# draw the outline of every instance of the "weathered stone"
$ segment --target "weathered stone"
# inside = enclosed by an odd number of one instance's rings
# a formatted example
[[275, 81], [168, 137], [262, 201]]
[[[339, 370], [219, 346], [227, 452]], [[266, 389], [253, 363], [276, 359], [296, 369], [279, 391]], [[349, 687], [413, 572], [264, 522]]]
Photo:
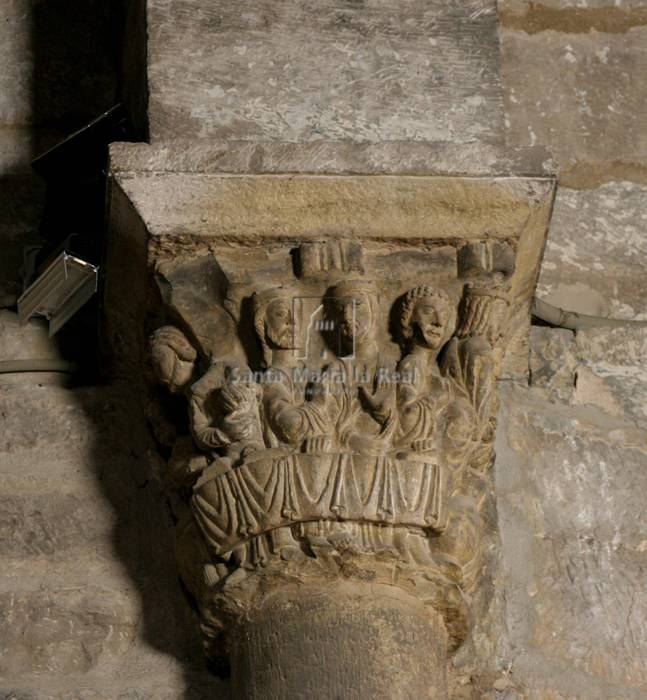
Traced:
[[110, 443], [119, 433], [116, 423], [111, 423], [111, 418], [117, 420], [120, 415], [119, 408], [126, 406], [126, 399], [116, 391], [109, 396], [91, 388], [71, 392], [66, 389], [48, 386], [17, 385], [0, 386], [0, 397], [2, 429], [0, 440], [0, 450], [4, 456], [4, 467], [11, 472], [14, 460], [21, 460], [36, 472], [45, 464], [72, 462], [79, 464], [85, 463], [92, 472], [99, 467], [94, 457], [99, 449], [105, 455], [119, 457], [121, 449], [127, 450], [125, 444]]
[[474, 139], [500, 141], [502, 117], [500, 87], [497, 77], [498, 61], [495, 3], [490, 0], [461, 3], [439, 0], [431, 4], [418, 0], [400, 6], [381, 0], [369, 3], [327, 2], [323, 3], [256, 0], [247, 4], [244, 12], [226, 2], [152, 0], [148, 2], [150, 114], [151, 139], [213, 135], [222, 139], [306, 141], [323, 138], [377, 141], [397, 139], [469, 141]]
[[[390, 586], [416, 601], [438, 621], [425, 633], [452, 652], [466, 639], [472, 617], [489, 605], [491, 578], [483, 575], [494, 524], [488, 478], [496, 401], [494, 384], [503, 356], [529, 328], [529, 309], [552, 200], [551, 178], [406, 176], [185, 173], [121, 170], [116, 162], [113, 177], [115, 255], [138, 235], [162, 293], [147, 297], [139, 315], [161, 318], [150, 340], [154, 373], [168, 393], [154, 398], [168, 408], [183, 403], [174, 420], [176, 437], [155, 433], [170, 453], [165, 480], [177, 499], [177, 552], [182, 578], [198, 604], [206, 653], [216, 661], [229, 657], [240, 697], [336, 696], [347, 692], [382, 697], [446, 697], [443, 654], [429, 651], [437, 688], [411, 664], [399, 675], [370, 661], [366, 629], [375, 625], [368, 586]], [[316, 590], [337, 586], [341, 579], [355, 585], [360, 603], [350, 617], [331, 600], [320, 614]], [[296, 586], [302, 599], [301, 609], [285, 613], [266, 601]], [[401, 652], [388, 635], [380, 640], [378, 656], [398, 659]], [[351, 647], [369, 666], [333, 664], [334, 656], [352, 657]], [[378, 380], [389, 368], [416, 377]], [[327, 660], [303, 677], [310, 656]], [[277, 654], [292, 660], [297, 647], [302, 660], [291, 669]], [[137, 225], [127, 225], [127, 199]], [[307, 371], [310, 380], [296, 379], [296, 368]], [[381, 409], [389, 391], [391, 409]], [[338, 650], [330, 630], [340, 633]], [[360, 366], [368, 379], [354, 376]]]
[[5, 67], [0, 78], [0, 122], [13, 124], [22, 122], [31, 111], [31, 90], [32, 68], [30, 58], [29, 12], [31, 3], [27, 0], [21, 3], [20, 11], [17, 11], [17, 3], [4, 3], [0, 11], [0, 26], [2, 30], [2, 62]]
[[0, 641], [1, 648], [0, 673], [17, 675], [22, 673], [45, 672], [60, 674], [86, 672], [101, 663], [106, 655], [112, 657], [124, 655], [133, 642], [137, 626], [136, 611], [123, 598], [112, 591], [99, 588], [84, 587], [74, 590], [45, 590], [29, 593], [0, 593]]
[[507, 30], [502, 32], [502, 72], [505, 88], [507, 138], [510, 145], [543, 145], [549, 148], [560, 164], [562, 185], [569, 187], [590, 187], [612, 180], [632, 180], [644, 183], [647, 179], [647, 135], [642, 127], [642, 107], [647, 99], [647, 66], [643, 49], [647, 36], [647, 28], [639, 25], [620, 34], [562, 33], [552, 30], [530, 35], [524, 32]]
[[233, 697], [251, 700], [275, 700], [304, 697], [320, 700], [347, 697], [367, 697], [383, 700], [428, 699], [445, 698], [447, 691], [444, 627], [440, 618], [429, 617], [416, 599], [400, 595], [392, 586], [358, 586], [341, 584], [319, 589], [305, 590], [301, 587], [274, 595], [251, 614], [233, 641], [232, 662]]
[[[0, 448], [4, 484], [0, 566], [3, 571], [2, 592], [10, 595], [18, 591], [31, 597], [12, 619], [17, 627], [30, 624], [48, 591], [57, 602], [59, 591], [100, 590], [102, 596], [119, 600], [133, 630], [138, 630], [137, 642], [124, 649], [109, 647], [96, 668], [105, 674], [118, 659], [142, 665], [143, 671], [123, 669], [124, 682], [158, 663], [167, 654], [190, 657], [200, 664], [199, 643], [190, 623], [190, 613], [182, 597], [173, 561], [172, 522], [152, 474], [143, 433], [145, 425], [137, 404], [124, 385], [85, 388], [72, 391], [60, 388], [12, 385], [0, 390], [4, 443]], [[168, 672], [169, 681], [177, 685], [176, 697], [182, 693], [181, 667]], [[56, 615], [61, 627], [78, 613], [62, 608]], [[25, 674], [15, 669], [11, 659], [2, 676], [24, 679]], [[58, 662], [53, 645], [50, 650], [52, 665]], [[90, 686], [101, 687], [103, 680], [91, 681]], [[67, 658], [61, 646], [61, 664]], [[8, 680], [3, 677], [0, 687], [7, 687]], [[28, 637], [24, 648], [32, 644], [32, 637]], [[125, 613], [114, 613], [120, 620]], [[2, 631], [0, 641], [9, 633]]]
[[647, 444], [644, 431], [590, 408], [573, 409], [543, 402], [536, 393], [511, 388], [503, 391], [501, 425], [497, 447], [498, 504], [506, 585], [507, 618], [515, 675], [524, 682], [531, 698], [568, 697], [596, 700], [612, 698], [637, 700], [647, 693], [647, 674], [644, 666], [647, 611], [642, 591], [646, 558], [647, 529], [643, 518], [637, 517], [647, 484]]
[[[535, 214], [544, 223], [554, 181], [547, 178], [470, 178], [393, 176], [330, 176], [280, 175], [263, 177], [242, 175], [206, 175], [171, 173], [119, 173], [114, 178], [136, 206], [150, 233], [157, 238], [183, 233], [193, 238], [256, 239], [262, 236], [293, 239], [343, 235], [388, 239], [507, 238], [520, 236], [536, 222], [531, 215]], [[462, 202], [460, 207], [453, 205], [456, 198]]]
[[548, 177], [555, 174], [556, 167], [548, 151], [540, 147], [507, 148], [491, 144], [432, 141], [413, 142], [402, 140], [362, 143], [322, 140], [306, 143], [256, 141], [249, 142], [216, 140], [207, 138], [188, 140], [180, 136], [157, 144], [113, 143], [110, 148], [112, 171], [117, 172], [135, 171], [269, 174], [274, 173], [347, 174], [381, 174], [494, 176], [534, 174]]
[[[47, 322], [41, 318], [33, 318], [23, 326], [19, 325], [17, 314], [9, 311], [0, 309], [0, 361], [18, 360], [22, 361], [33, 360], [61, 360], [61, 353], [54, 340], [49, 337]], [[40, 372], [0, 373], [0, 385], [13, 384], [65, 384], [69, 379], [66, 374], [54, 372]]]
[[34, 479], [27, 485], [24, 479], [18, 481], [14, 479], [5, 481], [5, 490], [0, 500], [0, 557], [25, 557], [39, 555], [48, 555], [52, 562], [63, 557], [75, 558], [86, 549], [92, 551], [101, 547], [105, 556], [111, 557], [112, 526], [114, 522], [114, 516], [108, 503], [102, 503], [97, 488], [75, 493], [60, 493], [44, 486], [43, 480]]
[[647, 24], [647, 9], [643, 0], [568, 0], [544, 0], [537, 2], [530, 0], [501, 0], [498, 5], [500, 22], [503, 27], [522, 30], [530, 34], [548, 30], [552, 30], [569, 34], [582, 34], [592, 31], [600, 33], [623, 33], [632, 27]]
[[531, 326], [530, 345], [530, 386], [546, 389], [549, 394], [563, 401], [568, 401], [572, 395], [575, 378], [575, 369], [577, 364], [574, 332], [564, 329], [556, 329], [538, 326]]
[[[184, 252], [193, 228], [213, 247], [228, 227], [207, 192], [172, 176], [160, 187], [165, 172], [435, 175], [464, 176], [551, 175], [555, 164], [540, 148], [504, 150], [494, 2], [341, 2], [248, 2], [243, 8], [220, 2], [151, 0], [149, 17], [152, 145], [113, 147], [114, 172], [145, 173], [138, 204], [148, 223], [175, 222], [174, 239], [152, 251], [161, 258]], [[641, 497], [645, 490], [645, 339], [641, 331], [624, 329], [577, 332], [559, 329], [533, 328], [529, 356], [524, 327], [513, 354], [522, 364], [504, 376], [524, 377], [530, 356], [531, 390], [505, 390], [497, 468], [503, 568], [497, 571], [498, 540], [486, 540], [478, 624], [454, 661], [453, 700], [642, 700], [647, 694], [644, 666], [647, 611], [641, 596], [647, 548]], [[136, 385], [64, 391], [32, 385], [0, 389], [0, 458], [4, 490], [0, 601], [16, 601], [0, 626], [4, 671], [0, 685], [1, 700], [194, 700], [226, 696], [227, 686], [206, 675], [176, 582], [170, 520], [153, 477], [162, 466], [135, 425], [143, 423]], [[552, 303], [586, 313], [646, 319], [642, 201], [647, 180], [643, 129], [645, 0], [503, 0], [498, 3], [502, 28], [510, 143], [549, 145], [562, 165], [563, 186], [559, 194], [539, 289]], [[14, 2], [0, 8], [0, 120], [83, 122], [115, 96], [106, 21], [122, 2]], [[41, 150], [36, 132], [4, 127], [0, 129], [0, 231], [4, 243], [0, 266], [0, 306], [13, 304], [21, 289], [21, 247], [36, 241], [42, 194], [27, 172], [29, 159]], [[121, 210], [122, 257], [108, 259], [114, 285], [106, 297], [106, 312], [121, 322], [110, 335], [111, 349], [128, 359], [129, 377], [140, 378], [139, 354], [147, 333], [139, 325], [146, 286], [144, 225], [133, 208]], [[380, 259], [380, 275], [403, 267], [444, 282], [443, 270], [455, 270], [454, 227], [436, 218], [430, 224], [439, 231], [437, 256], [417, 248]], [[146, 35], [142, 24], [132, 41], [126, 68], [139, 78], [121, 90], [142, 124]], [[0, 330], [0, 359], [47, 352], [43, 337], [5, 322]], [[275, 260], [265, 238], [234, 270], [241, 278], [258, 258]], [[423, 643], [396, 669], [400, 673], [424, 648]], [[321, 137], [387, 143], [329, 143]], [[488, 518], [497, 519], [493, 501], [484, 507]], [[315, 279], [320, 269], [313, 264], [304, 279]], [[301, 650], [290, 635], [284, 647]], [[546, 220], [532, 224], [538, 237]], [[272, 269], [292, 273], [288, 262]], [[126, 3], [141, 11], [145, 1]], [[279, 138], [303, 143], [267, 143]]]
[[647, 423], [647, 327], [635, 327], [628, 326], [611, 329], [604, 328], [581, 330], [576, 333], [577, 354], [579, 363], [574, 398], [575, 404], [592, 404], [613, 415], [623, 416], [627, 420], [642, 424]]
[[616, 318], [647, 319], [647, 284], [643, 262], [647, 253], [647, 239], [644, 234], [647, 220], [644, 204], [647, 193], [647, 187], [626, 182], [610, 183], [591, 191], [580, 191], [559, 187], [537, 290], [539, 297], [558, 307], [586, 314]]
[[53, 339], [49, 337], [47, 323], [43, 318], [34, 318], [21, 327], [16, 313], [6, 310], [0, 310], [0, 360], [60, 359], [61, 355], [60, 351]]
[[25, 681], [0, 689], [0, 700], [180, 700], [210, 700], [228, 697], [227, 684], [205, 673], [187, 675], [168, 673], [161, 669], [148, 669], [149, 672], [135, 682], [113, 677], [98, 675], [68, 676], [58, 682], [50, 673], [48, 682], [37, 678], [29, 679], [31, 683], [28, 690]]

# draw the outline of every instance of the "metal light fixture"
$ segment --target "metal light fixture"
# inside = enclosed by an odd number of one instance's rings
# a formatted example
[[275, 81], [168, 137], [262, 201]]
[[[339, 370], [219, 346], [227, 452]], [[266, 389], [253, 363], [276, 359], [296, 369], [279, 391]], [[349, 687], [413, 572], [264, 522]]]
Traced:
[[55, 258], [25, 291], [17, 301], [19, 322], [23, 325], [34, 315], [41, 315], [49, 320], [49, 337], [53, 336], [93, 295], [97, 291], [99, 267], [64, 252]]

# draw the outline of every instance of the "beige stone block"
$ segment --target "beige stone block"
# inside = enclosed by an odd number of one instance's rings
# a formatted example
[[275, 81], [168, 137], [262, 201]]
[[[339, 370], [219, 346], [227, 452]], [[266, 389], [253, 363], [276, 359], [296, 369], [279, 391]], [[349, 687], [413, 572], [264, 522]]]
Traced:
[[[29, 485], [12, 483], [6, 484], [5, 490], [0, 500], [0, 556], [22, 557], [47, 556], [51, 559], [75, 559], [89, 550], [95, 557], [99, 549], [104, 557], [112, 558], [112, 530], [115, 524], [115, 517], [109, 504], [97, 493], [89, 489], [84, 492], [62, 493], [43, 488], [43, 483], [37, 481]], [[7, 493], [11, 489], [15, 493]]]
[[591, 30], [601, 32], [620, 33], [633, 26], [644, 24], [647, 16], [647, 7], [644, 0], [544, 0], [537, 2], [530, 0], [501, 0], [498, 5], [500, 23], [506, 27], [521, 29], [529, 33], [535, 33], [549, 29], [570, 33], [584, 33]]
[[307, 141], [322, 139], [374, 141], [399, 139], [465, 141], [501, 139], [502, 112], [498, 65], [496, 8], [493, 0], [463, 2], [414, 0], [403, 4], [377, 0], [364, 3], [260, 0], [245, 3], [245, 9], [221, 0], [206, 3], [196, 0], [153, 0], [148, 3], [149, 47], [149, 111], [152, 140], [184, 136], [212, 135], [224, 139]]
[[569, 407], [543, 401], [535, 391], [505, 388], [502, 393], [502, 410], [498, 434], [496, 471], [509, 641], [514, 651], [511, 664], [533, 698], [561, 697], [605, 700], [609, 698], [638, 699], [647, 693], [647, 674], [645, 670], [647, 609], [642, 594], [647, 547], [647, 530], [642, 516], [647, 483], [645, 430], [590, 407]]
[[91, 468], [94, 462], [93, 455], [98, 451], [98, 438], [94, 430], [100, 422], [106, 430], [109, 426], [108, 417], [117, 415], [117, 402], [109, 400], [100, 390], [82, 389], [71, 391], [59, 387], [19, 384], [0, 386], [0, 405], [2, 409], [2, 430], [0, 434], [0, 452], [4, 457], [1, 470], [9, 472], [22, 460], [22, 472], [47, 472], [46, 464], [79, 462]]
[[647, 319], [647, 279], [644, 273], [644, 261], [647, 256], [647, 240], [644, 233], [647, 225], [645, 206], [647, 187], [629, 182], [609, 183], [590, 191], [580, 191], [563, 187], [558, 188], [552, 219], [537, 289], [538, 296], [553, 305], [585, 314], [615, 318]]
[[417, 141], [397, 140], [374, 142], [362, 142], [319, 140], [307, 143], [260, 141], [225, 141], [209, 138], [190, 139], [181, 135], [161, 143], [114, 143], [109, 147], [112, 172], [142, 171], [147, 172], [161, 172], [165, 171], [244, 174], [301, 173], [337, 175], [361, 173], [365, 174], [498, 176], [530, 174], [549, 177], [555, 174], [556, 170], [547, 150], [541, 147], [509, 148], [505, 146], [475, 142], [465, 144], [442, 141]]
[[644, 127], [644, 105], [647, 100], [647, 58], [644, 48], [647, 37], [647, 27], [634, 26], [621, 33], [600, 33], [586, 29], [583, 33], [568, 33], [556, 27], [533, 34], [507, 29], [501, 33], [502, 59], [502, 75], [505, 87], [505, 106], [508, 143], [515, 146], [541, 144], [549, 148], [561, 165], [561, 184], [572, 187], [591, 187], [610, 179], [646, 180], [647, 133]]
[[454, 178], [377, 175], [373, 176], [239, 175], [202, 175], [165, 173], [136, 175], [123, 173], [116, 176], [120, 186], [135, 204], [150, 233], [156, 237], [187, 232], [195, 238], [245, 242], [251, 238], [307, 239], [325, 236], [339, 236], [381, 239], [517, 238], [525, 228], [531, 214], [544, 209], [552, 191], [552, 180], [540, 178]]

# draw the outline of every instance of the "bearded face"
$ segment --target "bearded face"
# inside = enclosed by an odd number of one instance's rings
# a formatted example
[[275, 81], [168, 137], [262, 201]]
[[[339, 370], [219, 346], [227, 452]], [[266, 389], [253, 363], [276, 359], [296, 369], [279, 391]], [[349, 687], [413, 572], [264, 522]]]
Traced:
[[373, 327], [373, 315], [370, 301], [366, 295], [362, 294], [336, 300], [335, 311], [337, 318], [337, 323], [342, 340], [347, 349], [359, 346], [365, 341], [370, 340]]
[[282, 299], [276, 299], [269, 304], [266, 311], [266, 336], [271, 346], [281, 349], [292, 349], [294, 345], [295, 332], [293, 311], [290, 301]]
[[414, 309], [411, 319], [411, 324], [418, 342], [425, 347], [432, 349], [438, 349], [441, 345], [443, 341], [448, 317], [447, 311], [444, 304], [438, 299], [424, 297], [419, 300]]

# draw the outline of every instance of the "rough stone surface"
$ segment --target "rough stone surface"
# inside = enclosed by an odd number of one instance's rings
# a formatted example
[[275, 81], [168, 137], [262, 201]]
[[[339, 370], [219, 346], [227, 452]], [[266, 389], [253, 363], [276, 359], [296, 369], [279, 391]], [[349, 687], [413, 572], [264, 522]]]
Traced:
[[263, 700], [304, 697], [323, 700], [346, 697], [367, 697], [384, 700], [427, 699], [446, 697], [445, 631], [440, 616], [429, 616], [416, 598], [399, 595], [396, 588], [387, 586], [334, 585], [309, 591], [289, 590], [270, 597], [250, 618], [233, 642], [232, 678], [235, 698]]
[[[646, 158], [644, 119], [647, 7], [644, 0], [503, 0], [498, 3], [503, 81], [499, 81], [494, 2], [256, 2], [246, 3], [250, 12], [220, 2], [150, 0], [151, 132], [165, 143], [112, 152], [124, 170], [258, 172], [400, 172], [411, 174], [550, 174], [559, 162], [562, 175], [539, 287], [547, 301], [579, 312], [626, 318], [647, 318], [644, 266]], [[502, 563], [493, 576], [492, 604], [455, 662], [452, 700], [641, 700], [647, 696], [644, 495], [646, 487], [644, 333], [636, 329], [581, 331], [533, 328], [528, 357], [531, 385], [505, 388], [496, 467]], [[1, 700], [197, 700], [227, 697], [227, 686], [207, 674], [176, 579], [168, 517], [132, 415], [133, 395], [122, 386], [64, 390], [25, 379], [19, 385], [0, 388], [0, 458], [4, 505], [0, 524]], [[28, 161], [54, 139], [23, 125], [47, 122], [78, 125], [111, 103], [116, 93], [106, 22], [108, 2], [11, 0], [0, 7], [0, 306], [11, 306], [20, 292], [22, 246], [37, 242], [43, 189], [28, 172]], [[40, 336], [18, 329], [2, 316], [1, 359], [47, 351]], [[350, 147], [318, 142], [323, 138], [397, 142]], [[511, 149], [532, 144], [551, 149], [527, 159]], [[309, 140], [306, 146], [268, 147], [267, 139]], [[138, 280], [134, 256], [123, 262], [124, 279]], [[141, 80], [128, 101], [142, 109]], [[146, 50], [140, 31], [131, 63]], [[504, 99], [508, 153], [502, 147]], [[118, 312], [132, 320], [132, 307], [123, 303]], [[243, 150], [221, 141], [247, 139]], [[496, 563], [500, 546], [490, 545]]]
[[647, 187], [627, 182], [613, 182], [592, 190], [579, 191], [562, 187], [558, 188], [555, 206], [538, 286], [538, 293], [541, 298], [559, 307], [587, 314], [614, 318], [647, 319], [647, 282], [644, 272], [644, 261], [647, 254], [647, 211], [645, 207]]
[[403, 4], [377, 0], [367, 2], [262, 0], [246, 3], [244, 11], [228, 2], [150, 0], [149, 7], [149, 112], [151, 139], [212, 135], [224, 139], [308, 141], [321, 138], [362, 140], [424, 139], [466, 142], [475, 139], [493, 142], [502, 138], [502, 108], [498, 69], [496, 7], [492, 0], [413, 2]]
[[565, 33], [551, 29], [534, 34], [508, 30], [502, 31], [502, 72], [504, 81], [507, 136], [510, 145], [546, 145], [561, 164], [561, 184], [571, 187], [590, 187], [616, 178], [646, 182], [647, 136], [642, 125], [642, 107], [647, 99], [647, 59], [643, 50], [647, 36], [647, 27], [636, 26], [621, 34]]
[[[0, 448], [3, 488], [0, 524], [0, 567], [3, 572], [0, 594], [2, 612], [0, 628], [0, 697], [68, 699], [75, 698], [205, 698], [220, 694], [221, 684], [204, 669], [190, 611], [182, 595], [175, 572], [171, 523], [148, 459], [142, 429], [144, 424], [125, 386], [70, 389], [27, 382], [0, 387]], [[12, 342], [3, 337], [5, 348]]]
[[644, 0], [544, 0], [537, 2], [530, 0], [501, 0], [498, 5], [500, 22], [504, 27], [519, 29], [532, 34], [551, 29], [568, 34], [584, 34], [591, 31], [602, 33], [622, 33], [634, 26], [640, 26], [647, 23], [647, 9]]
[[125, 654], [132, 645], [136, 629], [135, 610], [130, 609], [112, 591], [84, 585], [75, 589], [55, 589], [23, 593], [5, 592], [0, 595], [2, 654], [0, 674], [42, 673], [63, 674], [86, 672], [101, 662], [104, 655], [110, 659]]
[[[57, 343], [54, 339], [49, 337], [47, 320], [36, 317], [23, 326], [19, 324], [17, 314], [6, 309], [0, 309], [0, 361], [21, 360], [61, 360], [62, 356]], [[70, 377], [66, 374], [54, 372], [22, 372], [18, 373], [0, 373], [0, 385], [15, 384], [53, 384], [64, 385], [70, 381]]]
[[572, 395], [575, 381], [575, 369], [577, 365], [575, 338], [573, 331], [565, 329], [555, 329], [531, 325], [530, 336], [529, 382], [531, 386], [544, 388], [550, 396], [554, 396], [561, 400], [568, 401]]
[[220, 141], [210, 138], [187, 140], [182, 137], [160, 143], [147, 144], [115, 143], [110, 146], [111, 168], [115, 173], [121, 171], [261, 174], [282, 173], [438, 175], [497, 176], [516, 175], [553, 176], [557, 169], [547, 150], [540, 147], [515, 149], [474, 142], [465, 144], [439, 141], [416, 142], [397, 140], [376, 143], [320, 140], [308, 143], [256, 141]]
[[647, 423], [647, 395], [646, 391], [647, 377], [645, 370], [647, 363], [647, 327], [624, 326], [615, 328], [593, 328], [574, 331], [541, 327], [532, 327], [530, 345], [530, 385], [545, 392], [546, 397], [574, 406], [593, 406], [614, 418], [619, 418], [636, 425]]
[[575, 404], [592, 404], [612, 415], [621, 416], [627, 421], [639, 425], [647, 425], [647, 328], [622, 327], [614, 329], [592, 329], [576, 333], [577, 354], [580, 361], [577, 370], [574, 398]]
[[647, 611], [643, 594], [647, 536], [644, 519], [639, 516], [647, 483], [647, 443], [643, 429], [591, 406], [576, 408], [547, 402], [540, 392], [511, 388], [504, 391], [497, 455], [498, 504], [507, 605], [507, 625], [514, 671], [528, 689], [528, 698], [573, 698], [578, 700], [639, 699], [647, 693], [646, 655]]
[[[278, 175], [273, 177], [206, 175], [170, 173], [122, 173], [115, 180], [133, 202], [151, 234], [156, 238], [177, 234], [188, 238], [230, 240], [234, 238], [257, 240], [262, 237], [281, 239], [348, 235], [370, 239], [434, 239], [521, 238], [528, 229], [539, 228], [543, 237], [554, 184], [551, 178], [458, 178], [398, 176], [327, 176]], [[241, 198], [245, 199], [247, 206], [240, 207]]]

